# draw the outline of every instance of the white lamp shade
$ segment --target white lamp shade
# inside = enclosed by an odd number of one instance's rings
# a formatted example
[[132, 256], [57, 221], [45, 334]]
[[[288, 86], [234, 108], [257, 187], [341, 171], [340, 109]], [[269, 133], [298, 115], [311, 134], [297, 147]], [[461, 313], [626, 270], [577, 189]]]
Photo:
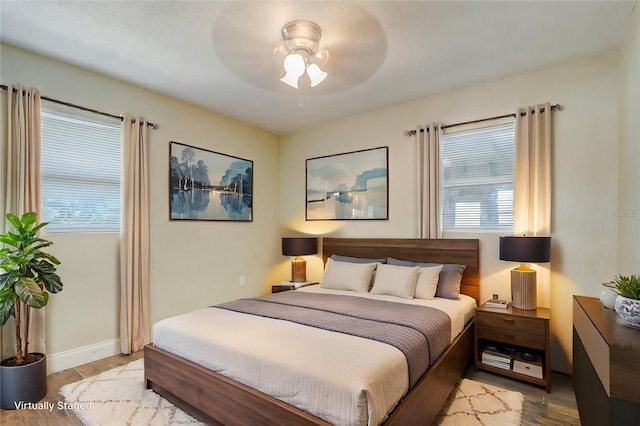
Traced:
[[298, 84], [299, 76], [295, 76], [291, 73], [287, 73], [287, 74], [279, 80], [282, 81], [282, 82], [296, 89], [299, 89]]
[[283, 63], [284, 68], [286, 72], [285, 76], [280, 79], [281, 81], [290, 86], [298, 89], [298, 81], [300, 76], [304, 73], [305, 69], [305, 63], [303, 57], [298, 54], [294, 53], [286, 56]]
[[328, 74], [321, 69], [317, 64], [311, 63], [307, 68], [307, 73], [310, 79], [311, 83], [311, 87], [314, 87], [321, 83], [327, 76]]

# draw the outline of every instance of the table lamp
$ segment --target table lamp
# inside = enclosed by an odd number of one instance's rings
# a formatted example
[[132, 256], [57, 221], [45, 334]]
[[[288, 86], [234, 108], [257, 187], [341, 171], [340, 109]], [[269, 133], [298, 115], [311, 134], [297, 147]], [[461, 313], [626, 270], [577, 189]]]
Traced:
[[537, 282], [536, 271], [530, 268], [527, 264], [529, 262], [538, 263], [550, 261], [550, 245], [551, 237], [541, 237], [512, 236], [508, 237], [500, 237], [500, 260], [521, 262], [521, 265], [511, 271], [511, 284], [512, 304], [513, 308], [525, 310], [532, 310], [537, 309]]
[[317, 254], [317, 238], [282, 238], [282, 254], [288, 256], [295, 256], [291, 263], [292, 273], [292, 282], [297, 283], [306, 282], [306, 261], [300, 256], [315, 254]]

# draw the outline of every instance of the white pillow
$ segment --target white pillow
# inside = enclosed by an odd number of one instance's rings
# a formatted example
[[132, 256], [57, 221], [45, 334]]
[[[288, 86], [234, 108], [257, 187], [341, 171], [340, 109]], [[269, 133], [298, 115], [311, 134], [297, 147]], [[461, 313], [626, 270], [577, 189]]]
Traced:
[[374, 270], [377, 264], [375, 263], [355, 263], [334, 261], [330, 257], [327, 261], [323, 275], [321, 287], [330, 289], [347, 290], [361, 292], [368, 292]]
[[444, 265], [435, 265], [437, 266], [424, 267], [420, 267], [415, 292], [415, 298], [424, 299], [434, 299], [439, 279], [440, 272]]
[[375, 276], [374, 284], [371, 293], [373, 294], [390, 295], [413, 300], [419, 271], [417, 266], [413, 267], [390, 265], [378, 263]]

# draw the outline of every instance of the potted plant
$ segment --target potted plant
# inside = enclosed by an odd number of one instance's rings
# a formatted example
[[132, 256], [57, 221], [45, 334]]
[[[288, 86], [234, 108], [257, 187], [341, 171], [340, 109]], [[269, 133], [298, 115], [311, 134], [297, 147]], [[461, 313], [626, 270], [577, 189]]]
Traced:
[[615, 310], [617, 314], [627, 321], [636, 326], [640, 326], [640, 276], [632, 275], [628, 276], [617, 275], [614, 281], [615, 285], [614, 289], [618, 294], [615, 304]]
[[46, 354], [29, 352], [28, 332], [31, 309], [39, 309], [45, 306], [49, 299], [49, 293], [57, 293], [62, 290], [62, 283], [55, 271], [60, 262], [53, 256], [43, 251], [53, 243], [36, 235], [47, 223], [36, 224], [37, 216], [36, 212], [27, 212], [20, 218], [10, 212], [5, 216], [15, 229], [16, 233], [8, 232], [0, 235], [0, 242], [5, 245], [0, 251], [0, 322], [3, 327], [11, 316], [15, 318], [15, 328], [16, 350], [15, 356], [4, 360], [0, 364], [1, 409], [14, 409], [23, 407], [27, 403], [37, 402], [45, 396], [47, 391], [46, 378]]

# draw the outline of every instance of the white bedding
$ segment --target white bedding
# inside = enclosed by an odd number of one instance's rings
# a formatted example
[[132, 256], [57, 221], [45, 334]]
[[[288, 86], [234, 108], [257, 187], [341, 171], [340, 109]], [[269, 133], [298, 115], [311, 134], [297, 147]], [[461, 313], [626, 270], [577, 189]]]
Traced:
[[[221, 309], [206, 308], [157, 322], [152, 331], [154, 345], [261, 391], [336, 425], [379, 425], [408, 389], [408, 369], [405, 357], [398, 349], [385, 343], [319, 329], [285, 321], [259, 317]], [[323, 289], [318, 286], [310, 286], [295, 291], [317, 292], [374, 298], [402, 303], [421, 304], [438, 308], [450, 316], [452, 325], [452, 341], [472, 317], [476, 304], [474, 299], [464, 295], [457, 301], [437, 298], [433, 300], [409, 299], [355, 292]]]

